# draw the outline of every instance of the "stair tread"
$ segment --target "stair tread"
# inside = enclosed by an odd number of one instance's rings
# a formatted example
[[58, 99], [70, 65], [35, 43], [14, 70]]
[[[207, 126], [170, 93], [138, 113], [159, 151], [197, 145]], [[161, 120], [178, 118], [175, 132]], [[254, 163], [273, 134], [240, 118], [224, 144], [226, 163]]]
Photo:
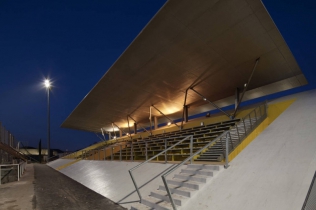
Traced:
[[[179, 200], [184, 201], [188, 200], [190, 198], [187, 197], [172, 193], [172, 198], [175, 199]], [[152, 193], [155, 193], [160, 195], [169, 197], [167, 192], [162, 190], [154, 190], [156, 191], [152, 191]]]
[[142, 199], [155, 204], [168, 209], [172, 209], [172, 206], [170, 202], [165, 201], [161, 199], [155, 198], [151, 196], [148, 196]]
[[136, 204], [132, 204], [131, 209], [132, 210], [152, 210], [154, 209], [146, 205], [139, 203], [134, 203]]
[[[185, 187], [180, 186], [182, 187], [180, 187], [176, 185], [170, 184], [168, 182], [168, 187], [174, 189], [180, 190], [188, 192], [195, 192], [199, 190], [196, 189], [189, 188]], [[160, 185], [160, 186], [165, 187], [164, 185]]]

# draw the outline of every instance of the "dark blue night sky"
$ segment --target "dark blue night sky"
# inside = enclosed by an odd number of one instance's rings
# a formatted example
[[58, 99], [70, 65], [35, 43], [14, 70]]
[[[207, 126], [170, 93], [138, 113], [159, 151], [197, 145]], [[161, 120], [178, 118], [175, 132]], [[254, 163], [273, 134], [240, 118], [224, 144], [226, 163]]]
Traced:
[[[19, 0], [0, 0], [0, 122], [15, 135], [16, 139], [30, 146], [36, 146], [40, 138], [46, 143], [47, 112], [46, 92], [42, 85], [44, 78], [48, 76], [54, 81], [51, 97], [51, 148], [75, 150], [99, 141], [96, 135], [92, 133], [60, 128], [61, 124], [110, 67], [165, 2], [164, 0], [139, 0], [87, 1], [75, 0], [71, 1]], [[313, 88], [316, 83], [315, 65], [316, 10], [314, 1], [264, 0], [265, 5], [288, 44], [310, 84], [308, 88]]]

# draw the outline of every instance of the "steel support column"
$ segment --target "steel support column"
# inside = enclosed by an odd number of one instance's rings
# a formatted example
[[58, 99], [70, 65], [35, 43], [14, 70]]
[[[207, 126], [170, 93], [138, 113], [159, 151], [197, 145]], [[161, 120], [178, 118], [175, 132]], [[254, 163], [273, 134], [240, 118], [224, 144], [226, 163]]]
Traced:
[[224, 113], [225, 115], [231, 119], [232, 119], [232, 116], [230, 115], [215, 104], [209, 100], [204, 96], [192, 88], [189, 88], [196, 93], [201, 97], [204, 98], [202, 99], [208, 102], [220, 111]]
[[260, 58], [261, 57], [257, 58], [255, 63], [251, 74], [247, 82], [247, 83], [244, 84], [244, 88], [241, 96], [237, 105], [237, 107], [235, 107], [235, 110], [232, 116], [234, 117], [232, 118], [235, 118], [237, 110], [238, 110], [239, 106], [242, 101], [244, 95], [246, 91], [249, 86], [250, 83], [255, 70], [260, 59]]
[[157, 116], [154, 116], [154, 129], [156, 130], [158, 127], [158, 121]]
[[240, 91], [239, 88], [236, 88], [235, 93], [235, 110], [236, 110], [239, 103], [239, 97], [240, 99], [239, 95]]
[[182, 128], [178, 126], [177, 123], [176, 123], [168, 117], [157, 108], [153, 105], [151, 106], [154, 108], [161, 114], [171, 122], [176, 125], [180, 130]]
[[[139, 125], [140, 125], [136, 120], [129, 115], [127, 116], [132, 119], [134, 122], [135, 123]], [[145, 127], [141, 126], [140, 126], [143, 130], [149, 133], [150, 133]]]
[[183, 112], [182, 117], [181, 128], [182, 130], [183, 125], [183, 121], [185, 121], [184, 116], [185, 118], [185, 109], [187, 97], [187, 95], [189, 88], [187, 88], [185, 92], [184, 104], [183, 105]]

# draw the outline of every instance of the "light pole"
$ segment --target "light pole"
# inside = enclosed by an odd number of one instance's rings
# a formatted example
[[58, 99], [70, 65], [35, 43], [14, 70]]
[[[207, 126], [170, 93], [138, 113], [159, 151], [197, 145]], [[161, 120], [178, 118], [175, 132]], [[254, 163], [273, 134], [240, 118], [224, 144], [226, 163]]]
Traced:
[[47, 78], [44, 83], [45, 86], [47, 91], [47, 162], [49, 162], [50, 156], [50, 98], [49, 96], [51, 85], [50, 81]]

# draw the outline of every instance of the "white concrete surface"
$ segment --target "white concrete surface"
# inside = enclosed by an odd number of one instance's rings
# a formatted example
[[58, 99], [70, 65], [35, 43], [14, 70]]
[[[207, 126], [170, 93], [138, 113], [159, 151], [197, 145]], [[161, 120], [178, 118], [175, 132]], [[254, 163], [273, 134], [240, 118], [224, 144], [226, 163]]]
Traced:
[[[239, 155], [230, 163], [231, 167], [220, 174], [212, 184], [204, 188], [194, 200], [187, 204], [186, 209], [208, 209], [225, 210], [229, 209], [258, 210], [294, 210], [301, 209], [314, 173], [316, 168], [316, 91], [312, 90], [304, 93], [297, 94], [293, 96], [287, 96], [286, 99], [294, 97], [298, 99], [284, 112], [264, 131]], [[280, 101], [286, 98], [276, 100]]]
[[[137, 203], [139, 199], [129, 174], [128, 170], [141, 163], [137, 162], [101, 161], [82, 160], [61, 170], [62, 173], [75, 180], [96, 192], [129, 209], [133, 203]], [[141, 187], [140, 191], [142, 196], [144, 197], [150, 194], [150, 192], [162, 185], [161, 173], [174, 165], [172, 164], [149, 163], [133, 171], [133, 174], [139, 187]], [[176, 173], [180, 171], [184, 166], [174, 172]]]
[[[316, 89], [275, 100], [275, 102], [293, 98], [298, 99], [286, 110], [264, 131], [230, 163], [230, 168], [224, 170], [201, 190], [181, 209], [188, 210], [196, 209], [200, 210], [207, 209], [226, 210], [230, 209], [237, 210], [294, 210], [301, 209], [314, 173], [316, 168]], [[139, 199], [127, 170], [140, 163], [129, 162], [91, 161], [83, 160], [61, 170], [61, 172], [106, 197], [128, 208]], [[152, 163], [135, 171], [135, 177], [140, 186], [172, 165]], [[142, 195], [145, 196], [162, 184], [161, 177], [158, 177], [141, 189]], [[63, 162], [55, 162], [55, 167]]]
[[57, 169], [59, 167], [71, 162], [75, 161], [75, 159], [58, 159], [56, 160], [55, 160], [51, 162], [50, 161], [47, 165], [55, 169]]

